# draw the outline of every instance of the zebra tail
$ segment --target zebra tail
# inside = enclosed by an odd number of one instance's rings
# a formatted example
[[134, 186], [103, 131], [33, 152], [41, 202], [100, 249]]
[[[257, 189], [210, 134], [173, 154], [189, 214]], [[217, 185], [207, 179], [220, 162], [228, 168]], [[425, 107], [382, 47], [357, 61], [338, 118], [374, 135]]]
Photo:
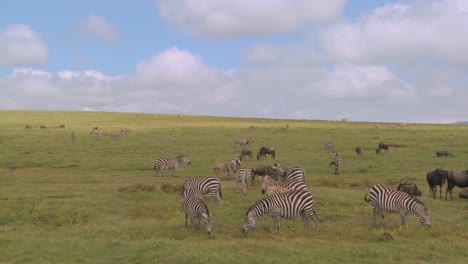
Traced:
[[223, 199], [222, 195], [221, 186], [218, 188], [219, 195], [221, 199]]

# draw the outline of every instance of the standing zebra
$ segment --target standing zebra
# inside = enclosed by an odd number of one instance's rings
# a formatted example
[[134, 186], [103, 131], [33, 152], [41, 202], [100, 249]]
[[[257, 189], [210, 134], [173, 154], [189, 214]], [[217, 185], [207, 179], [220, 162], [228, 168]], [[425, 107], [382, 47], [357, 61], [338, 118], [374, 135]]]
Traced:
[[373, 211], [374, 221], [374, 226], [376, 226], [377, 220], [379, 218], [379, 227], [381, 224], [384, 212], [399, 213], [401, 218], [401, 225], [406, 227], [406, 216], [408, 212], [414, 213], [419, 216], [419, 222], [424, 226], [430, 227], [431, 225], [429, 215], [429, 211], [422, 202], [404, 192], [399, 191], [382, 184], [378, 184], [371, 187], [368, 194], [365, 195], [365, 201], [371, 203]]
[[206, 194], [211, 193], [213, 201], [213, 205], [217, 199], [221, 206], [222, 200], [222, 196], [220, 180], [215, 177], [201, 177], [199, 178], [190, 178], [185, 181], [182, 187], [181, 192], [181, 197], [183, 198], [187, 196], [193, 195], [201, 197]]
[[234, 158], [236, 159], [231, 159], [230, 165], [232, 170], [233, 170], [234, 174], [235, 173], [241, 168], [241, 162], [239, 158]]
[[307, 190], [307, 187], [305, 183], [301, 181], [276, 182], [271, 182], [269, 176], [264, 176], [261, 182], [261, 186], [262, 192], [263, 194], [267, 193], [267, 196], [281, 192], [293, 191], [298, 190]]
[[340, 170], [343, 162], [341, 157], [340, 156], [338, 152], [336, 152], [334, 158], [330, 163], [329, 166], [333, 166], [334, 168], [334, 173], [335, 175], [339, 175], [340, 174]]
[[157, 175], [161, 177], [164, 171], [167, 170], [172, 170], [175, 172], [177, 168], [180, 164], [185, 163], [189, 165], [191, 163], [187, 156], [188, 155], [180, 155], [173, 158], [165, 158], [161, 157], [156, 159], [154, 162], [154, 171], [155, 169]]
[[244, 196], [246, 195], [247, 191], [248, 182], [251, 181], [252, 177], [252, 169], [248, 168], [240, 168], [236, 173], [236, 191], [238, 191], [238, 187], [239, 183], [242, 185], [242, 189]]
[[209, 235], [212, 231], [212, 225], [211, 216], [209, 212], [208, 208], [203, 199], [194, 195], [189, 195], [182, 198], [181, 203], [182, 201], [182, 208], [185, 214], [185, 226], [188, 227], [188, 222], [187, 220], [190, 216], [191, 226], [196, 228], [198, 231], [200, 224], [201, 220], [204, 219], [205, 225], [206, 230]]
[[306, 172], [304, 168], [299, 166], [295, 166], [290, 168], [283, 168], [279, 163], [275, 163], [273, 167], [275, 169], [280, 172], [280, 177], [279, 177], [281, 181], [300, 181], [305, 182], [305, 180]]
[[285, 193], [281, 193], [269, 196], [258, 201], [251, 206], [247, 211], [244, 225], [242, 231], [246, 232], [254, 228], [257, 220], [261, 215], [268, 214], [272, 216], [274, 221], [274, 225], [276, 229], [280, 229], [279, 217], [292, 218], [300, 214], [304, 224], [304, 229], [309, 227], [307, 214], [312, 218], [316, 225], [319, 225], [319, 220], [314, 208], [314, 201], [311, 193], [304, 190], [298, 190]]

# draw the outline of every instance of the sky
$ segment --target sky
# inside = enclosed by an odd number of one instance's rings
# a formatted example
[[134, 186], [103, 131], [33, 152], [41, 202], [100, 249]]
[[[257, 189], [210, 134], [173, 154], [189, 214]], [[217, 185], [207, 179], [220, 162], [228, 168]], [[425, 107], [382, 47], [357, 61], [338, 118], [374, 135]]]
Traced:
[[449, 123], [468, 120], [468, 0], [371, 0], [333, 0], [321, 1], [299, 0], [145, 0], [125, 1], [103, 0], [3, 0], [0, 12], [0, 110], [54, 110], [153, 113], [286, 119], [339, 120], [381, 122]]

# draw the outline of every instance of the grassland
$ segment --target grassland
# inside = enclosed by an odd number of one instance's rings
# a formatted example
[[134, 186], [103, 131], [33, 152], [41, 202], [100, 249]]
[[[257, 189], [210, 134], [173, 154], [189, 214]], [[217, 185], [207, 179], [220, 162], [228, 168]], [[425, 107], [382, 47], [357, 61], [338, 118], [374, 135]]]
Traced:
[[[231, 118], [123, 113], [12, 111], [0, 111], [2, 126], [0, 134], [0, 263], [305, 263], [468, 263], [467, 241], [468, 202], [457, 198], [453, 202], [430, 198], [425, 176], [427, 171], [441, 166], [451, 170], [466, 170], [468, 155], [468, 125], [410, 124], [405, 128], [391, 129], [381, 122], [379, 130], [371, 130], [371, 123]], [[320, 227], [304, 230], [300, 219], [281, 219], [282, 230], [274, 231], [271, 216], [261, 217], [254, 232], [247, 234], [241, 233], [245, 211], [252, 203], [262, 197], [258, 184], [249, 188], [246, 196], [236, 192], [234, 182], [221, 176], [224, 202], [221, 207], [212, 205], [210, 196], [205, 198], [214, 216], [213, 234], [186, 229], [176, 190], [186, 178], [213, 175], [212, 166], [217, 159], [227, 161], [239, 154], [239, 147], [234, 147], [233, 138], [251, 136], [256, 140], [250, 147], [255, 154], [262, 145], [276, 146], [277, 161], [286, 166], [302, 165], [307, 169], [307, 183], [313, 193], [321, 223]], [[431, 211], [432, 228], [428, 229], [419, 225], [416, 215], [408, 215], [408, 229], [399, 228], [399, 215], [387, 214], [381, 229], [374, 229], [370, 205], [362, 199], [372, 183], [384, 183], [395, 187], [402, 181], [416, 183], [424, 191], [421, 199]], [[188, 154], [193, 164], [181, 166], [173, 176], [155, 177], [152, 166], [155, 157]], [[341, 175], [335, 176], [328, 164], [333, 156], [322, 148], [325, 141], [333, 141], [344, 161]], [[382, 155], [376, 155], [374, 149], [380, 141], [398, 145]], [[116, 140], [106, 135], [113, 131], [119, 131], [120, 127], [129, 127], [130, 133]], [[249, 167], [272, 164], [271, 160], [248, 160], [244, 164]], [[435, 158], [434, 151], [449, 149], [456, 157]], [[105, 134], [94, 138], [88, 134], [95, 125]], [[354, 154], [355, 145], [363, 146], [363, 156]], [[392, 234], [393, 240], [385, 240], [382, 235], [386, 232]], [[279, 127], [289, 123], [289, 132], [280, 131]], [[69, 138], [72, 130], [77, 133], [76, 141]], [[258, 130], [249, 130], [250, 125], [260, 126]], [[63, 123], [66, 128], [53, 128]], [[454, 195], [461, 190], [456, 187]], [[48, 129], [39, 129], [44, 124]], [[24, 129], [27, 124], [33, 128]]]

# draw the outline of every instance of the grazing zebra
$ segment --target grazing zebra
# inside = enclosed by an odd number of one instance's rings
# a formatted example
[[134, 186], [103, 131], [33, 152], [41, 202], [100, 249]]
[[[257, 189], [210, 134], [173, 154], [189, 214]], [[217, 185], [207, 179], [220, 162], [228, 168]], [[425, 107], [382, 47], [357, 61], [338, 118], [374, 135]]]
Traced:
[[120, 134], [116, 132], [111, 132], [110, 135], [110, 137], [115, 138], [120, 138]]
[[285, 126], [281, 126], [280, 129], [282, 131], [287, 131], [289, 129], [289, 125], [287, 123]]
[[266, 192], [267, 196], [269, 196], [273, 194], [276, 194], [280, 192], [283, 192], [299, 190], [307, 190], [307, 187], [305, 183], [301, 181], [276, 182], [271, 182], [269, 176], [264, 176], [261, 182], [262, 193], [265, 194]]
[[222, 200], [222, 196], [220, 180], [215, 177], [200, 177], [198, 178], [190, 178], [185, 181], [182, 187], [181, 192], [181, 196], [182, 198], [189, 195], [195, 195], [201, 197], [206, 194], [211, 193], [213, 201], [213, 205], [217, 201], [221, 206]]
[[252, 170], [249, 168], [240, 168], [236, 173], [236, 191], [238, 191], [239, 182], [242, 186], [242, 189], [244, 196], [246, 195], [247, 191], [248, 182], [251, 181], [252, 177]]
[[304, 224], [304, 228], [309, 228], [308, 217], [309, 215], [318, 226], [319, 220], [314, 208], [314, 202], [311, 192], [304, 190], [293, 191], [272, 195], [257, 201], [247, 210], [244, 226], [242, 231], [246, 232], [254, 228], [256, 224], [256, 220], [262, 215], [267, 214], [271, 215], [274, 221], [274, 225], [276, 229], [280, 229], [279, 217], [292, 218], [300, 214]]
[[208, 234], [211, 234], [212, 230], [212, 223], [211, 216], [209, 212], [208, 208], [204, 201], [199, 197], [192, 195], [188, 195], [181, 199], [182, 204], [182, 208], [185, 214], [185, 226], [188, 227], [188, 222], [187, 220], [190, 216], [191, 226], [196, 228], [198, 231], [200, 223], [203, 218], [205, 223], [205, 228]]
[[216, 161], [214, 165], [213, 170], [216, 174], [217, 178], [218, 176], [220, 171], [225, 173], [226, 179], [229, 179], [230, 177], [230, 172], [228, 166], [222, 161], [218, 161], [220, 160]]
[[120, 131], [121, 136], [123, 134], [128, 134], [129, 130], [128, 128], [121, 128]]
[[380, 127], [376, 124], [372, 124], [372, 129], [376, 130], [377, 129]]
[[241, 168], [241, 163], [240, 159], [236, 158], [235, 159], [231, 159], [230, 165], [232, 170], [233, 170], [234, 174], [235, 173]]
[[333, 166], [334, 168], [334, 173], [335, 175], [339, 175], [340, 174], [340, 170], [343, 162], [341, 157], [340, 156], [338, 152], [336, 152], [335, 155], [334, 159], [330, 162], [329, 166]]
[[175, 171], [180, 164], [185, 163], [189, 165], [191, 163], [187, 156], [188, 155], [180, 155], [173, 158], [165, 158], [161, 157], [156, 159], [154, 162], [154, 171], [155, 169], [157, 175], [161, 177], [163, 172], [166, 170], [171, 170]]
[[241, 147], [250, 146], [250, 143], [254, 141], [252, 137], [247, 137], [245, 138], [235, 138], [234, 140], [235, 146], [234, 144], [234, 148], [237, 144], [241, 146]]
[[377, 220], [379, 218], [379, 227], [381, 224], [384, 212], [399, 213], [401, 218], [401, 225], [406, 227], [406, 216], [408, 212], [414, 213], [419, 216], [419, 222], [423, 225], [429, 227], [431, 226], [429, 215], [429, 211], [422, 202], [406, 193], [391, 188], [382, 184], [378, 184], [371, 187], [368, 194], [365, 195], [365, 201], [370, 202], [372, 206], [374, 219], [374, 226], [376, 226]]
[[279, 163], [275, 163], [273, 167], [275, 169], [279, 171], [280, 177], [279, 177], [281, 181], [300, 181], [305, 182], [305, 180], [306, 172], [304, 168], [299, 166], [295, 166], [290, 168], [283, 168]]

